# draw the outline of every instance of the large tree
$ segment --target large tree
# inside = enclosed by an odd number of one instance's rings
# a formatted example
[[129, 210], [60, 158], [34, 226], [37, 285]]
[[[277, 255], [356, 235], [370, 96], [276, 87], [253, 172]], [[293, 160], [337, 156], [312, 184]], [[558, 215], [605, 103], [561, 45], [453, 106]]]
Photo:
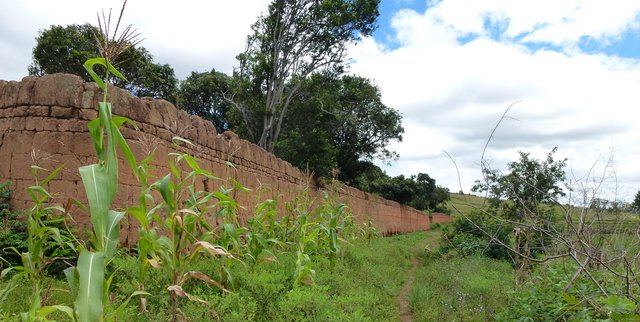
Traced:
[[368, 162], [367, 168], [358, 178], [355, 185], [361, 190], [377, 194], [387, 199], [408, 205], [419, 210], [426, 210], [442, 212], [447, 212], [445, 204], [450, 198], [448, 189], [437, 185], [435, 180], [425, 173], [421, 173], [407, 177], [401, 175], [394, 177], [390, 177], [378, 167]]
[[[553, 244], [554, 233], [556, 230], [554, 221], [555, 209], [547, 205], [557, 202], [557, 198], [565, 195], [563, 185], [566, 176], [564, 170], [567, 159], [557, 160], [553, 158], [558, 148], [554, 148], [547, 155], [546, 159], [542, 161], [531, 157], [529, 153], [519, 152], [519, 161], [508, 163], [508, 173], [504, 174], [497, 170], [483, 167], [484, 180], [476, 183], [472, 190], [479, 192], [488, 192], [491, 202], [487, 214], [495, 214], [496, 218], [507, 219], [507, 225], [515, 225], [514, 234], [514, 245], [512, 249], [518, 255], [515, 259], [515, 263], [519, 269], [524, 271], [528, 270], [532, 258], [545, 253], [548, 247]], [[498, 235], [489, 236], [492, 243], [497, 241]], [[486, 232], [496, 233], [493, 228], [485, 227]], [[507, 244], [508, 240], [500, 239], [502, 243]], [[484, 224], [476, 221], [475, 225], [481, 226]]]
[[[71, 73], [82, 77], [88, 81], [92, 81], [83, 66], [84, 62], [89, 58], [101, 57], [97, 42], [102, 36], [98, 28], [89, 24], [64, 26], [54, 25], [40, 33], [36, 39], [37, 43], [33, 50], [33, 61], [28, 70], [31, 75], [40, 75], [56, 73]], [[143, 47], [137, 47], [131, 46], [118, 56], [116, 61], [110, 62], [127, 78], [128, 82], [114, 78], [113, 83], [128, 90], [137, 96], [148, 96], [156, 98], [163, 98], [175, 103], [177, 87], [177, 81], [173, 69], [167, 64], [155, 64], [152, 55]]]
[[631, 205], [631, 208], [636, 211], [639, 211], [640, 213], [640, 189], [636, 194], [633, 201]]
[[477, 181], [472, 190], [478, 192], [488, 192], [495, 206], [508, 199], [515, 207], [516, 215], [522, 218], [537, 213], [539, 204], [555, 202], [557, 198], [565, 195], [562, 185], [565, 179], [564, 166], [565, 168], [567, 159], [557, 160], [553, 158], [558, 149], [555, 148], [547, 154], [546, 160], [542, 161], [530, 157], [530, 153], [519, 152], [520, 161], [508, 163], [508, 173], [504, 174], [497, 170], [488, 168], [483, 169], [484, 181]]
[[230, 104], [224, 97], [230, 90], [231, 78], [225, 74], [212, 69], [210, 72], [192, 72], [190, 76], [185, 80], [181, 82], [179, 93], [179, 107], [193, 115], [197, 115], [212, 122], [219, 133], [223, 132], [231, 127], [228, 114], [230, 108]]
[[337, 154], [337, 162], [341, 171], [340, 178], [350, 185], [361, 171], [360, 166], [362, 160], [371, 161], [375, 159], [386, 161], [397, 158], [398, 154], [388, 148], [390, 141], [401, 141], [404, 130], [402, 126], [402, 117], [398, 111], [383, 104], [381, 100], [381, 94], [379, 88], [373, 85], [368, 79], [356, 76], [345, 76], [339, 81], [337, 93], [339, 108], [336, 112], [339, 122], [332, 132], [334, 144], [338, 147]]
[[[240, 65], [235, 73], [242, 81], [237, 83], [236, 95], [231, 98], [240, 115], [250, 139], [268, 151], [273, 152], [280, 133], [283, 121], [288, 112], [291, 102], [304, 80], [313, 73], [321, 70], [339, 74], [343, 71], [347, 46], [365, 36], [370, 35], [376, 27], [375, 22], [379, 14], [378, 9], [379, 0], [274, 0], [269, 6], [267, 13], [261, 16], [253, 26], [253, 34], [248, 37], [246, 51], [238, 56]], [[251, 99], [248, 103], [243, 93], [261, 94], [261, 104], [257, 104]]]
[[299, 93], [291, 100], [291, 106], [296, 112], [285, 116], [281, 137], [276, 146], [275, 154], [301, 168], [308, 168], [318, 176], [326, 176], [334, 169], [340, 170], [338, 178], [348, 184], [355, 185], [355, 179], [367, 168], [365, 163], [375, 159], [382, 160], [392, 159], [397, 155], [387, 147], [392, 140], [401, 141], [404, 129], [401, 124], [401, 115], [395, 110], [382, 103], [379, 89], [366, 78], [348, 75], [339, 77], [328, 74], [315, 74], [301, 83]]

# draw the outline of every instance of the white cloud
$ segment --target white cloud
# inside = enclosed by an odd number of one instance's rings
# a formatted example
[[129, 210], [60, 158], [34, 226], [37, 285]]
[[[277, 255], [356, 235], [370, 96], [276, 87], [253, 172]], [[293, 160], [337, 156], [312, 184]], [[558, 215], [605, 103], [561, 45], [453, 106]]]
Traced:
[[617, 38], [628, 29], [640, 27], [637, 21], [640, 10], [640, 2], [620, 0], [611, 1], [591, 0], [571, 0], [559, 1], [551, 0], [529, 1], [499, 0], [476, 1], [472, 0], [447, 0], [439, 2], [429, 9], [426, 14], [422, 15], [427, 20], [436, 22], [460, 34], [470, 33], [487, 36], [488, 31], [483, 24], [488, 20], [494, 23], [502, 24], [505, 29], [504, 36], [510, 39], [523, 35], [522, 41], [543, 42], [574, 48], [581, 36], [589, 36], [599, 41], [607, 41], [612, 38]]
[[[402, 158], [386, 169], [392, 175], [425, 172], [453, 191], [459, 190], [455, 167], [441, 151], [446, 150], [455, 158], [462, 176], [463, 189], [468, 191], [475, 180], [480, 178], [480, 156], [491, 131], [506, 108], [518, 100], [493, 137], [485, 156], [502, 169], [509, 162], [517, 159], [519, 150], [531, 152], [533, 157], [542, 158], [555, 146], [559, 147], [558, 158], [569, 157], [574, 173], [584, 173], [607, 151], [614, 147], [618, 178], [618, 192], [623, 199], [630, 199], [640, 186], [640, 171], [636, 164], [640, 149], [637, 144], [640, 134], [634, 114], [640, 103], [640, 60], [580, 52], [576, 45], [582, 35], [588, 35], [603, 42], [614, 38], [636, 27], [640, 3], [632, 5], [627, 2], [607, 2], [604, 8], [599, 1], [477, 1], [443, 0], [421, 13], [405, 10], [398, 12], [391, 22], [400, 47], [392, 50], [368, 38], [364, 42], [364, 49], [352, 51], [354, 63], [351, 71], [373, 79], [381, 87], [384, 103], [400, 110], [405, 118], [405, 141], [394, 146]], [[566, 46], [563, 51], [533, 50], [522, 42], [533, 40]], [[484, 27], [486, 17], [503, 23], [504, 33], [501, 37], [488, 37], [492, 31]], [[456, 39], [471, 33], [479, 36], [462, 45]], [[525, 39], [513, 39], [526, 34]]]
[[[251, 33], [250, 26], [267, 7], [269, 0], [217, 1], [202, 1], [192, 0], [170, 1], [161, 0], [153, 2], [137, 1], [129, 1], [123, 17], [123, 25], [132, 24], [145, 40], [141, 44], [153, 54], [156, 62], [172, 64], [179, 78], [185, 78], [193, 70], [201, 71], [213, 68], [230, 73], [235, 62], [235, 56], [243, 50], [247, 34]], [[71, 0], [59, 1], [37, 0], [24, 0], [5, 3], [0, 11], [0, 57], [0, 79], [19, 79], [27, 74], [26, 68], [31, 61], [31, 53], [39, 30], [47, 29], [52, 24], [64, 25], [89, 23], [97, 24], [96, 15], [103, 7], [108, 14], [109, 8], [113, 8], [112, 16], [117, 16], [122, 4], [122, 0]]]
[[[350, 72], [374, 79], [381, 89], [385, 104], [400, 110], [405, 119], [405, 141], [395, 145], [402, 158], [387, 170], [392, 175], [425, 172], [454, 191], [458, 190], [456, 169], [441, 150], [449, 152], [457, 162], [465, 191], [480, 177], [479, 167], [480, 155], [493, 127], [506, 108], [517, 100], [509, 116], [496, 132], [486, 155], [497, 166], [517, 159], [517, 150], [530, 151], [535, 157], [542, 158], [554, 145], [559, 147], [558, 157], [568, 157], [575, 173], [585, 173], [595, 161], [606, 157], [613, 147], [620, 194], [629, 199], [640, 187], [640, 171], [637, 166], [640, 132], [635, 116], [640, 100], [640, 61], [612, 56], [584, 54], [577, 45], [583, 35], [600, 43], [615, 41], [627, 32], [638, 32], [639, 1], [557, 0], [520, 1], [512, 0], [443, 0], [429, 2], [426, 13], [406, 9], [396, 13], [392, 20], [394, 50], [368, 37], [350, 51], [354, 61]], [[267, 6], [269, 0], [217, 1], [183, 0], [179, 2], [160, 0], [155, 2], [129, 1], [123, 22], [133, 24], [146, 40], [142, 43], [154, 56], [156, 61], [172, 65], [181, 79], [194, 70], [203, 71], [213, 68], [229, 72], [235, 63], [235, 55], [243, 50], [250, 25]], [[0, 79], [19, 79], [25, 75], [38, 30], [48, 28], [51, 24], [94, 23], [96, 12], [102, 8], [119, 9], [122, 0], [23, 0], [4, 3], [0, 12]], [[526, 41], [551, 43], [562, 48], [561, 52], [527, 47]], [[486, 28], [487, 21], [503, 29], [497, 38], [495, 28]], [[462, 46], [456, 39], [471, 36], [470, 41]], [[417, 0], [384, 0], [410, 4]]]

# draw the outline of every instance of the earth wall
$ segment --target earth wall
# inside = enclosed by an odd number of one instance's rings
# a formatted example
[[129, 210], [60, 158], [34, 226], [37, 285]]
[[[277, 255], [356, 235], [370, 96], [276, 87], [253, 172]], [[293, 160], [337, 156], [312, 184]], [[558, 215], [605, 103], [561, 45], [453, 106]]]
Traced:
[[[97, 116], [96, 107], [103, 95], [95, 83], [87, 83], [77, 76], [65, 74], [54, 74], [41, 77], [29, 76], [19, 81], [0, 81], [0, 181], [12, 181], [15, 192], [11, 202], [15, 209], [26, 209], [32, 204], [25, 188], [34, 185], [35, 179], [31, 164], [50, 170], [64, 165], [62, 172], [44, 188], [55, 194], [54, 202], [66, 206], [80, 229], [88, 228], [88, 214], [68, 201], [75, 199], [86, 202], [83, 184], [78, 173], [78, 167], [97, 162], [86, 124]], [[251, 208], [259, 202], [269, 198], [278, 198], [280, 210], [284, 211], [284, 204], [292, 201], [306, 191], [315, 205], [321, 202], [322, 190], [308, 175], [270, 153], [230, 132], [218, 134], [211, 123], [199, 117], [190, 115], [166, 101], [147, 98], [138, 98], [123, 90], [111, 86], [108, 99], [112, 104], [113, 113], [133, 120], [138, 127], [126, 126], [121, 130], [138, 160], [153, 152], [152, 175], [159, 178], [169, 173], [168, 158], [171, 152], [188, 153], [196, 157], [201, 167], [210, 171], [222, 180], [198, 180], [197, 188], [211, 191], [223, 185], [229, 186], [227, 179], [235, 180], [252, 190], [248, 193], [236, 192], [235, 197], [243, 208], [239, 213], [241, 221], [246, 221], [251, 215]], [[337, 192], [338, 199], [347, 204], [359, 222], [371, 221], [385, 235], [429, 229], [429, 217], [420, 211], [344, 185], [338, 184], [323, 188]], [[121, 209], [138, 202], [139, 184], [128, 165], [120, 159], [119, 190], [113, 207]], [[131, 243], [137, 239], [135, 220], [130, 219], [122, 227], [123, 242]], [[171, 140], [177, 135], [193, 142], [192, 146], [185, 144], [175, 145]], [[436, 214], [431, 217], [432, 222], [449, 221], [448, 215]], [[41, 171], [36, 175], [41, 181], [47, 175]]]

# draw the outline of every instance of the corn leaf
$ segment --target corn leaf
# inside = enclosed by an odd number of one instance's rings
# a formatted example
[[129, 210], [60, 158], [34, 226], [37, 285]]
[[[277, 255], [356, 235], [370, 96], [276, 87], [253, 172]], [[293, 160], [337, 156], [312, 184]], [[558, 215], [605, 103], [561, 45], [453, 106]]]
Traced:
[[185, 144], [193, 146], [195, 145], [189, 140], [178, 136], [173, 136], [171, 140], [174, 144], [179, 144], [179, 142], [185, 143]]
[[76, 313], [80, 322], [103, 321], [103, 300], [104, 270], [104, 255], [100, 252], [95, 253], [83, 250], [80, 255], [78, 261], [79, 286], [78, 293], [75, 304]]
[[127, 118], [119, 116], [113, 117], [112, 122], [114, 126], [113, 136], [115, 141], [119, 147], [132, 170], [135, 176], [140, 180], [141, 178], [140, 172], [138, 168], [138, 164], [134, 155], [122, 134], [118, 129], [122, 124], [127, 123], [133, 124], [133, 126], [137, 128], [134, 122]]
[[120, 223], [125, 214], [124, 212], [120, 212], [109, 210], [108, 215], [108, 219], [106, 233], [105, 237], [107, 238], [105, 245], [105, 257], [110, 258], [114, 253], [117, 247], [119, 241]]
[[116, 310], [113, 311], [111, 315], [114, 318], [109, 318], [108, 320], [118, 321], [117, 318], [122, 312], [127, 305], [134, 296], [148, 296], [152, 295], [147, 292], [143, 291], [134, 291], [129, 297], [118, 306]]
[[164, 201], [170, 208], [171, 212], [175, 211], [176, 207], [177, 207], [176, 202], [174, 198], [174, 186], [171, 180], [171, 175], [169, 174], [154, 184], [157, 189], [160, 193]]
[[223, 285], [216, 281], [210, 278], [210, 277], [203, 273], [198, 271], [191, 271], [186, 273], [185, 273], [182, 278], [183, 283], [187, 281], [192, 278], [198, 279], [216, 287], [220, 288], [223, 292], [230, 293], [230, 291], [226, 289]]
[[94, 148], [96, 152], [98, 160], [105, 160], [103, 144], [104, 140], [102, 126], [100, 118], [96, 118], [88, 123], [88, 127], [89, 133], [93, 143]]
[[187, 293], [183, 290], [181, 286], [177, 285], [172, 285], [167, 288], [167, 290], [174, 293], [180, 297], [185, 297], [189, 299], [191, 301], [206, 304], [207, 302], [192, 295]]
[[89, 59], [82, 65], [87, 71], [91, 77], [98, 85], [103, 91], [106, 90], [106, 85], [102, 79], [97, 74], [93, 69], [94, 65], [98, 64], [104, 66], [109, 72], [114, 74], [117, 77], [121, 79], [126, 81], [126, 78], [112, 65], [104, 58], [95, 58]]
[[77, 271], [76, 267], [71, 267], [67, 268], [63, 271], [66, 278], [72, 294], [74, 298], [77, 294], [77, 287], [79, 280], [78, 272]]
[[105, 247], [108, 213], [112, 200], [112, 193], [109, 192], [109, 179], [104, 166], [95, 164], [81, 167], [80, 166], [79, 170], [85, 189], [90, 208], [91, 220], [96, 236], [97, 248], [102, 251]]
[[49, 321], [45, 318], [49, 315], [54, 312], [59, 311], [64, 313], [71, 318], [72, 322], [74, 319], [73, 309], [67, 306], [59, 305], [53, 305], [51, 306], [47, 306], [40, 308], [37, 312], [36, 317], [40, 322], [40, 320], [45, 321]]

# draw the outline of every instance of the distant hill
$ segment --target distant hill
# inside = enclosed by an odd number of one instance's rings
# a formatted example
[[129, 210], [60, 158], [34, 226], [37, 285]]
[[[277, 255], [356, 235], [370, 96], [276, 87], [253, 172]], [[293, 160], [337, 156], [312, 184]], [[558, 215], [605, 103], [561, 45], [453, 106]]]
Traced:
[[487, 206], [488, 201], [486, 198], [474, 195], [454, 193], [450, 193], [451, 198], [446, 205], [451, 211], [451, 216], [458, 216], [460, 211], [465, 214], [474, 209], [482, 209]]
[[[637, 225], [640, 221], [639, 215], [628, 212], [616, 212], [604, 210], [587, 209], [575, 206], [570, 208], [566, 205], [556, 205], [555, 210], [560, 216], [559, 220], [564, 217], [568, 209], [572, 217], [577, 220], [577, 219], [583, 211], [587, 211], [585, 219], [589, 222], [594, 222], [597, 216], [597, 221], [603, 224], [618, 225], [624, 223], [623, 225]], [[454, 217], [459, 216], [460, 212], [467, 214], [474, 209], [482, 209], [488, 206], [488, 198], [474, 195], [454, 193], [450, 193], [451, 198], [446, 205], [450, 210], [450, 214]]]

